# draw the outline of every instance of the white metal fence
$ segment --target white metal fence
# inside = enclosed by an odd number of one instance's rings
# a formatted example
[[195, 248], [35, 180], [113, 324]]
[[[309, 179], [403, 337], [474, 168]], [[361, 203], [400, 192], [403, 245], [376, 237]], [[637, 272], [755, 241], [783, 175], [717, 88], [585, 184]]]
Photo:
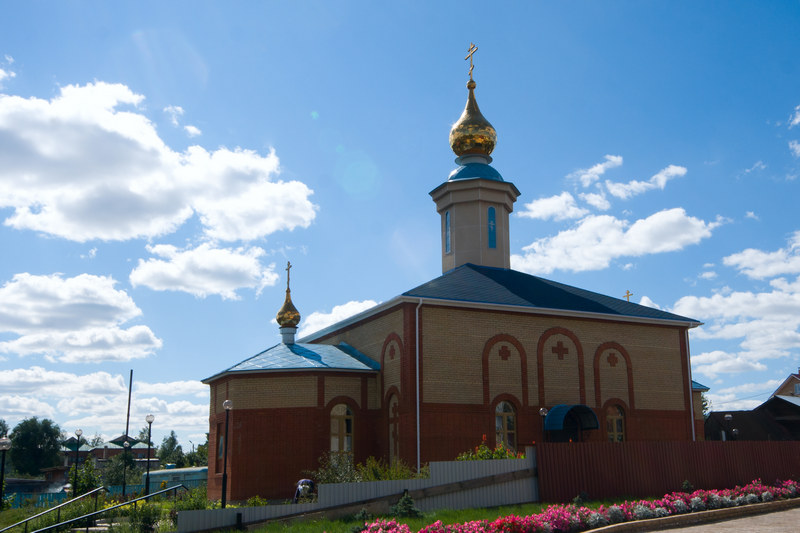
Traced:
[[416, 507], [424, 511], [446, 508], [453, 509], [507, 505], [538, 501], [538, 481], [535, 476], [536, 468], [534, 448], [527, 448], [525, 459], [507, 459], [501, 460], [436, 462], [430, 463], [430, 478], [420, 479], [318, 485], [318, 501], [313, 503], [277, 505], [197, 511], [183, 511], [178, 514], [178, 533], [188, 533], [218, 529], [282, 518], [320, 512], [344, 514], [356, 513], [360, 508], [388, 509], [389, 499], [393, 503], [407, 490], [414, 499]]

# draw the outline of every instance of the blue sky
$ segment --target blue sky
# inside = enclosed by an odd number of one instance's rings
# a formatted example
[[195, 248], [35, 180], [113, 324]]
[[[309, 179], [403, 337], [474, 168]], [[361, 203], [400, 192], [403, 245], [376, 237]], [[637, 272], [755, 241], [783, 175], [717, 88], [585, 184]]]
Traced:
[[52, 417], [65, 430], [112, 437], [124, 432], [127, 374], [134, 369], [132, 434], [154, 413], [154, 440], [175, 429], [186, 448], [205, 440], [209, 391], [200, 381], [280, 341], [274, 316], [283, 302], [286, 260], [292, 260], [292, 298], [303, 316], [301, 334], [391, 298], [440, 274], [439, 218], [428, 194], [455, 168], [447, 134], [466, 103], [467, 47], [476, 42], [475, 77], [480, 108], [499, 133], [493, 166], [522, 191], [510, 223], [513, 268], [611, 295], [674, 311], [706, 323], [690, 333], [694, 378], [708, 386], [716, 410], [758, 406], [800, 362], [800, 222], [795, 210], [800, 194], [800, 4], [796, 2], [525, 2], [489, 6], [484, 2], [332, 2], [31, 2], [0, 7], [0, 416], [12, 425], [28, 416]]

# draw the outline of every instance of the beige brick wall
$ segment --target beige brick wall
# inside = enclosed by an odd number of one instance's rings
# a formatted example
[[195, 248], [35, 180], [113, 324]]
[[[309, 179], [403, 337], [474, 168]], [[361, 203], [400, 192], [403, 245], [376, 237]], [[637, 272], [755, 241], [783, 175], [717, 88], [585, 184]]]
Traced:
[[481, 320], [491, 321], [492, 315], [449, 310], [441, 308], [424, 306], [422, 310], [423, 331], [422, 346], [424, 355], [422, 363], [424, 401], [434, 403], [483, 404], [481, 353], [488, 338], [485, 333], [492, 330], [491, 324], [481, 324]]
[[[521, 403], [523, 398], [522, 389], [523, 389], [521, 375], [521, 355], [515, 346], [508, 342], [498, 342], [493, 345], [489, 354], [488, 360], [489, 374], [489, 399], [491, 403], [499, 394], [511, 394]], [[501, 351], [505, 352], [504, 348], [508, 350], [505, 354], [507, 359], [502, 358]]]
[[326, 376], [324, 384], [324, 400], [326, 405], [334, 398], [338, 396], [344, 396], [353, 400], [361, 408], [361, 377], [357, 376], [340, 377]]
[[[618, 342], [630, 355], [637, 409], [685, 410], [684, 392], [686, 385], [682, 372], [680, 349], [681, 329], [637, 324], [622, 324], [571, 318], [533, 316], [424, 306], [422, 310], [423, 327], [424, 375], [423, 391], [426, 402], [482, 404], [482, 377], [481, 354], [486, 343], [491, 337], [502, 333], [516, 338], [522, 345], [527, 357], [529, 404], [538, 405], [536, 349], [539, 339], [549, 328], [560, 327], [567, 329], [577, 336], [583, 348], [586, 403], [593, 407], [595, 402], [593, 361], [597, 348], [607, 342]], [[575, 345], [567, 336], [556, 334], [548, 338], [543, 351], [543, 364], [547, 406], [563, 402], [578, 403], [578, 370]], [[627, 376], [622, 380], [610, 375], [607, 382], [610, 391], [602, 390], [605, 378], [600, 374], [602, 398], [614, 396], [627, 399]], [[570, 351], [561, 362], [552, 351], [559, 341]], [[494, 378], [494, 368], [490, 364], [490, 379]], [[490, 382], [492, 395], [498, 390]]]
[[[383, 364], [383, 382], [384, 390], [381, 395], [385, 395], [386, 391], [395, 386], [400, 393], [403, 394], [401, 379], [402, 369], [402, 363], [401, 348], [399, 344], [396, 340], [392, 340], [386, 347], [386, 355]], [[390, 355], [393, 349], [395, 354], [393, 358]]]
[[[285, 376], [261, 374], [250, 377], [238, 377], [229, 381], [229, 398], [233, 401], [234, 409], [246, 409], [296, 407], [315, 407], [317, 402], [317, 378], [313, 376]], [[224, 398], [225, 383], [218, 392], [218, 399]], [[218, 401], [219, 405], [217, 412], [221, 411], [221, 401]]]
[[381, 405], [379, 393], [378, 378], [376, 377], [372, 377], [368, 379], [368, 409], [378, 409]]
[[380, 362], [382, 345], [390, 333], [395, 333], [402, 338], [403, 334], [403, 312], [399, 307], [397, 310], [370, 321], [359, 327], [341, 333], [326, 339], [323, 343], [334, 345], [344, 341], [375, 361]]
[[[629, 408], [631, 404], [629, 396], [627, 362], [617, 349], [606, 349], [602, 353], [599, 359], [599, 366], [601, 397], [600, 403], [601, 407], [608, 400], [612, 398], [622, 399]], [[609, 356], [615, 361], [614, 367], [609, 361]]]

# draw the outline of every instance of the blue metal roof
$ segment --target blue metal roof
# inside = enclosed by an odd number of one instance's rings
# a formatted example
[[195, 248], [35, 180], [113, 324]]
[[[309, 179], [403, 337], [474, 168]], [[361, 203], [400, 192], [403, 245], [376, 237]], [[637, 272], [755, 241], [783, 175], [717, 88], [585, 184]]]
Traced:
[[486, 179], [498, 181], [504, 181], [499, 172], [490, 165], [481, 163], [469, 163], [460, 166], [452, 171], [449, 176], [449, 181], [472, 179]]
[[710, 390], [709, 387], [703, 385], [696, 381], [692, 380], [692, 390], [695, 390], [704, 392]]
[[430, 281], [404, 293], [403, 296], [421, 298], [450, 300], [479, 303], [517, 306], [574, 312], [594, 313], [648, 319], [688, 322], [691, 328], [702, 324], [693, 319], [582, 289], [509, 269], [464, 264]]
[[598, 420], [592, 409], [585, 405], [579, 404], [573, 405], [559, 404], [550, 409], [545, 418], [544, 429], [547, 431], [559, 431], [564, 429], [564, 421], [569, 412], [576, 418], [580, 425], [580, 429], [584, 430], [591, 429], [599, 429], [599, 424]]
[[324, 369], [358, 371], [378, 371], [381, 365], [346, 343], [335, 345], [298, 343], [292, 344], [281, 343], [243, 361], [216, 375], [203, 381], [207, 382], [218, 375], [237, 372], [272, 371], [303, 370], [319, 370]]

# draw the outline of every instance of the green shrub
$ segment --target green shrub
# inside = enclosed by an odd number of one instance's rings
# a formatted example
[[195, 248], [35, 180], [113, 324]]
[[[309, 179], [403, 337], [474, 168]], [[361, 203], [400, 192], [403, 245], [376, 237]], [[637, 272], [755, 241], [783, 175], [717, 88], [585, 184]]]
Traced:
[[245, 506], [249, 507], [264, 506], [269, 505], [269, 501], [257, 495], [252, 497], [245, 501]]
[[161, 507], [157, 505], [139, 502], [130, 514], [130, 521], [132, 529], [135, 533], [153, 533], [161, 515]]
[[403, 495], [396, 504], [390, 508], [390, 516], [398, 518], [416, 518], [422, 516], [422, 512], [417, 508], [416, 508], [413, 500], [406, 490]]
[[402, 480], [407, 479], [425, 478], [430, 477], [429, 467], [427, 465], [423, 467], [419, 473], [401, 460], [396, 460], [388, 463], [381, 459], [377, 459], [371, 456], [367, 458], [364, 464], [358, 464], [356, 470], [360, 481]]

